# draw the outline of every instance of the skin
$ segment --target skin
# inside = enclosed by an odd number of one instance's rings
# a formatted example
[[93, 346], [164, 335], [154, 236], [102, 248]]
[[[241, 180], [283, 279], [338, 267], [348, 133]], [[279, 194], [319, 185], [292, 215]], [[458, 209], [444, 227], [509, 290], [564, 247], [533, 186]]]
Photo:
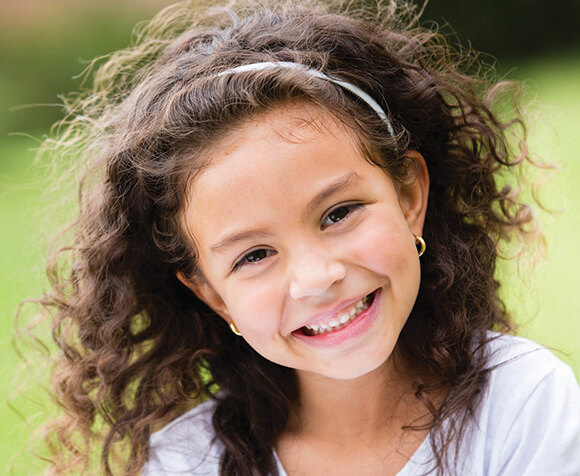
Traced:
[[[416, 176], [406, 185], [395, 184], [390, 176], [364, 159], [352, 134], [329, 113], [303, 103], [278, 108], [243, 124], [217, 144], [210, 156], [210, 166], [197, 176], [190, 188], [183, 222], [198, 249], [202, 278], [190, 279], [179, 273], [177, 277], [228, 323], [234, 322], [245, 340], [266, 359], [297, 370], [301, 403], [275, 447], [288, 474], [316, 474], [324, 470], [337, 474], [397, 474], [420, 444], [426, 433], [402, 431], [400, 427], [425, 414], [422, 406], [412, 396], [411, 379], [392, 364], [399, 334], [415, 302], [420, 282], [420, 265], [413, 234], [421, 235], [427, 204], [429, 181], [425, 160], [414, 150], [406, 154], [415, 164]], [[301, 327], [329, 311], [344, 308], [378, 289], [376, 317], [364, 332], [335, 345], [320, 347], [297, 335]], [[313, 198], [334, 188], [312, 207]]]

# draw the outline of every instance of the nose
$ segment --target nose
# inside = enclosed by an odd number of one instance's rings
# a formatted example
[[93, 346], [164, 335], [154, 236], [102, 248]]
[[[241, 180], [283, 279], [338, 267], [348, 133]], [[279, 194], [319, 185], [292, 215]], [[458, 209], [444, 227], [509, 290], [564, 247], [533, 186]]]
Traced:
[[345, 278], [346, 270], [343, 264], [336, 260], [329, 260], [322, 257], [317, 253], [310, 253], [306, 256], [303, 256], [299, 261], [294, 263], [289, 289], [290, 296], [296, 300], [311, 296], [323, 296], [333, 284]]

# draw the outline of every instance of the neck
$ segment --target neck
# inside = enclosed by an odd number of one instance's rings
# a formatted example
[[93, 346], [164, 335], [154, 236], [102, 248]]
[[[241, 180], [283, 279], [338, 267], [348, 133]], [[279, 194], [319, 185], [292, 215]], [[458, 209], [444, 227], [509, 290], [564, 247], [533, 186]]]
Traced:
[[298, 371], [298, 376], [300, 403], [291, 418], [289, 432], [329, 443], [343, 444], [354, 441], [359, 443], [376, 442], [392, 433], [394, 429], [400, 430], [402, 426], [409, 423], [423, 414], [424, 410], [413, 395], [412, 380], [401, 372], [396, 370], [389, 359], [385, 364], [371, 372], [355, 379], [347, 380], [332, 379], [311, 373]]

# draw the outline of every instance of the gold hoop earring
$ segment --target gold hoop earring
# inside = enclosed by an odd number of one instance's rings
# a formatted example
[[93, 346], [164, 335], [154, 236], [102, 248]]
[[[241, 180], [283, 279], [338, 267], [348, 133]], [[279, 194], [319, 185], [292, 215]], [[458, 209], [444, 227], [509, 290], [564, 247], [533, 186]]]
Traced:
[[413, 234], [413, 235], [415, 239], [415, 244], [417, 248], [418, 256], [421, 257], [424, 253], [426, 249], [426, 243], [424, 239], [420, 236], [416, 235]]
[[242, 335], [238, 328], [237, 328], [235, 324], [232, 319], [232, 321], [230, 321], [229, 326], [231, 330], [235, 335], [240, 336]]

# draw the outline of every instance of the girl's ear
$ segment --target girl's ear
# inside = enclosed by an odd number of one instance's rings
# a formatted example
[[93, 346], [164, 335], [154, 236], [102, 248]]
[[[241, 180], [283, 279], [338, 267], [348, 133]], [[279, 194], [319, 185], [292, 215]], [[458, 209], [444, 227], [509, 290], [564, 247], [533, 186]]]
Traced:
[[180, 270], [176, 274], [177, 279], [188, 288], [203, 302], [227, 322], [231, 322], [231, 318], [224, 302], [219, 295], [204, 278], [187, 278]]
[[406, 153], [406, 157], [412, 162], [410, 169], [413, 172], [410, 178], [409, 182], [400, 185], [400, 201], [402, 209], [410, 231], [416, 235], [421, 237], [427, 208], [430, 181], [428, 169], [424, 157], [419, 152], [412, 150]]

